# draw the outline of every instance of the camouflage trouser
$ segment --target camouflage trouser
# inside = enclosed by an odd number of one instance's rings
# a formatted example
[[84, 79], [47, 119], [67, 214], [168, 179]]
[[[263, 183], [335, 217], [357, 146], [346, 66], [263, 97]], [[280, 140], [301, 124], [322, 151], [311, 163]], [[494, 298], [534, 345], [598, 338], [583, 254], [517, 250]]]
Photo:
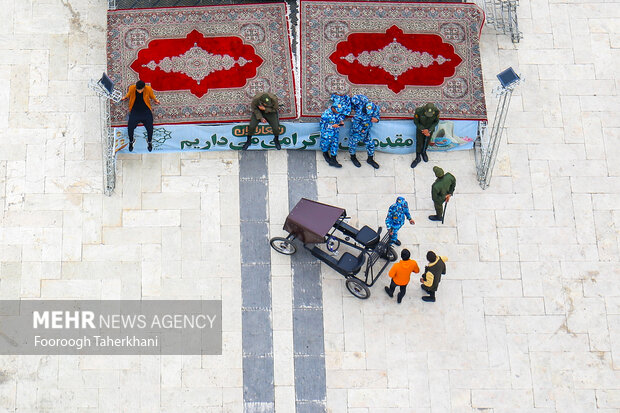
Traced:
[[327, 131], [321, 133], [320, 142], [320, 147], [322, 152], [326, 152], [329, 150], [330, 155], [335, 156], [337, 155], [339, 143], [339, 128], [328, 128]]
[[360, 122], [356, 122], [355, 119], [352, 123], [349, 140], [349, 152], [352, 156], [356, 153], [358, 142], [363, 141], [366, 145], [368, 156], [374, 156], [375, 149], [375, 145], [374, 141], [370, 136], [370, 126], [365, 126]]
[[403, 224], [389, 228], [388, 227], [388, 232], [391, 228], [392, 232], [390, 239], [391, 242], [395, 242], [397, 240], [397, 236], [398, 232], [403, 225], [404, 223]]

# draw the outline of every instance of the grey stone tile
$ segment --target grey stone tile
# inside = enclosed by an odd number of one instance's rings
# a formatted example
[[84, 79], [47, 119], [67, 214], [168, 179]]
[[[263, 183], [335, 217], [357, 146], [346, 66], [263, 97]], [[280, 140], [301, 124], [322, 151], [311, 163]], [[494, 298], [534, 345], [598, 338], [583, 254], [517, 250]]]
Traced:
[[306, 151], [296, 150], [294, 151], [288, 151], [288, 174], [290, 179], [309, 178], [316, 179], [317, 175], [316, 160], [316, 156], [314, 151]]
[[243, 394], [244, 402], [249, 403], [253, 402], [264, 403], [274, 403], [274, 365], [272, 357], [261, 357], [249, 356], [243, 358]]
[[325, 402], [321, 401], [296, 401], [296, 413], [315, 413], [326, 412], [326, 407]]
[[244, 309], [259, 309], [270, 310], [272, 305], [271, 288], [271, 270], [270, 265], [258, 264], [256, 265], [241, 265], [241, 272], [242, 304]]
[[293, 349], [295, 355], [324, 356], [323, 308], [315, 309], [299, 309], [293, 309]]
[[242, 310], [242, 336], [243, 352], [244, 356], [259, 356], [263, 357], [268, 356], [272, 357], [273, 349], [272, 324], [271, 319], [271, 312], [266, 310]]
[[324, 401], [326, 397], [325, 358], [317, 356], [295, 356], [294, 360], [295, 374], [295, 392], [297, 401]]
[[289, 209], [292, 209], [301, 198], [306, 198], [314, 200], [317, 200], [318, 196], [317, 194], [316, 183], [313, 179], [289, 179]]
[[267, 153], [264, 151], [244, 151], [240, 153], [239, 164], [239, 177], [241, 180], [246, 179], [266, 179], [268, 174], [267, 159]]
[[267, 221], [268, 182], [265, 180], [239, 180], [239, 187], [240, 219], [242, 223], [245, 221]]
[[313, 307], [322, 308], [322, 287], [319, 261], [315, 258], [311, 256], [315, 262], [307, 264], [296, 264], [293, 268], [293, 298], [294, 308]]
[[257, 263], [266, 264], [270, 263], [270, 250], [268, 234], [268, 224], [261, 222], [245, 222], [241, 228], [241, 262], [245, 264], [255, 264]]

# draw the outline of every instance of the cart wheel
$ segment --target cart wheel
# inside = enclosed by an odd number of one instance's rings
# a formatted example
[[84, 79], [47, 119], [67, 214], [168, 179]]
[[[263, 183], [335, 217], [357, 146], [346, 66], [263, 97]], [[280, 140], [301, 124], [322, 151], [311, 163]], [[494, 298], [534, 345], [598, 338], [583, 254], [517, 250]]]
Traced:
[[345, 283], [347, 288], [351, 294], [360, 299], [367, 299], [370, 295], [370, 291], [364, 283], [358, 279], [354, 277], [348, 277]]
[[389, 247], [388, 251], [387, 252], [386, 257], [388, 261], [393, 262], [397, 260], [398, 256], [396, 252], [393, 247]]
[[296, 252], [296, 248], [294, 244], [289, 240], [285, 238], [281, 237], [275, 237], [270, 239], [270, 244], [273, 249], [280, 253], [287, 255], [291, 255]]
[[326, 246], [327, 248], [330, 252], [334, 252], [337, 251], [340, 246], [340, 241], [336, 238], [332, 236], [330, 236], [326, 242]]

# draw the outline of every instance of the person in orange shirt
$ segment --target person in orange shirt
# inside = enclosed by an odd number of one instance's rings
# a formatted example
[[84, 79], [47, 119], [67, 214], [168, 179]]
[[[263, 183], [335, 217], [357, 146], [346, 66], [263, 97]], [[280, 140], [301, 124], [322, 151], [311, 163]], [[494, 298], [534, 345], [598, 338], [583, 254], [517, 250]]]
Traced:
[[392, 280], [390, 286], [385, 288], [386, 293], [392, 298], [397, 285], [400, 287], [400, 291], [397, 297], [397, 302], [400, 304], [406, 293], [406, 288], [410, 280], [410, 276], [412, 272], [419, 273], [420, 270], [416, 261], [410, 259], [410, 251], [404, 248], [401, 252], [401, 261], [393, 265], [389, 272], [389, 275]]
[[155, 96], [151, 86], [146, 85], [144, 81], [140, 80], [135, 84], [130, 86], [126, 95], [121, 100], [130, 100], [128, 105], [130, 111], [128, 123], [129, 151], [133, 151], [133, 145], [135, 141], [134, 136], [134, 131], [140, 122], [143, 124], [147, 131], [148, 152], [152, 152], [153, 122], [153, 117], [151, 103], [151, 99], [157, 104], [161, 103]]

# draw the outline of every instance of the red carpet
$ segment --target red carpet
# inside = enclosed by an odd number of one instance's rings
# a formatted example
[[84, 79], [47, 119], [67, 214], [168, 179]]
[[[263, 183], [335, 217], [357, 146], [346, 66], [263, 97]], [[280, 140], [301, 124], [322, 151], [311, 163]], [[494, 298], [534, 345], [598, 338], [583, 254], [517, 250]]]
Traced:
[[486, 114], [479, 46], [479, 35], [484, 19], [483, 12], [474, 4], [434, 3], [341, 2], [335, 8], [333, 2], [301, 0], [301, 72], [302, 116], [313, 117], [319, 116], [327, 106], [331, 94], [365, 94], [381, 106], [382, 118], [411, 118], [417, 106], [432, 102], [439, 106], [443, 119], [486, 119]]
[[[174, 8], [123, 10], [110, 11], [108, 15], [108, 74], [121, 90], [141, 79], [152, 86], [162, 104], [153, 107], [155, 123], [162, 124], [219, 122], [248, 120], [250, 116], [249, 102], [256, 93], [267, 90], [280, 98], [280, 115], [283, 120], [297, 117], [291, 56], [285, 4], [261, 4]], [[111, 107], [112, 125], [126, 124], [127, 106], [125, 101]]]

